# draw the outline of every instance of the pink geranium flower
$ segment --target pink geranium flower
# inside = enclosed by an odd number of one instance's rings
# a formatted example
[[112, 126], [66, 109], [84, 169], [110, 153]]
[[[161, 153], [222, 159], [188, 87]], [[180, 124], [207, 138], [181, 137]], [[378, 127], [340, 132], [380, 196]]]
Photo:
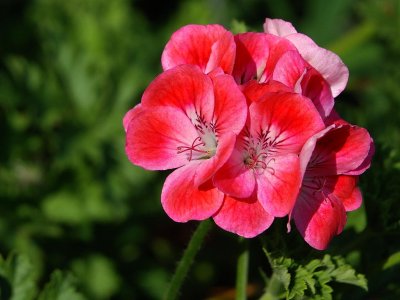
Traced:
[[[330, 84], [326, 79], [332, 76], [326, 78], [309, 62], [305, 58], [294, 43], [285, 37], [278, 36], [278, 32], [270, 29], [271, 33], [252, 33], [252, 32], [235, 35], [235, 40], [237, 49], [234, 69], [232, 74], [238, 84], [245, 84], [251, 80], [256, 80], [261, 84], [268, 83], [273, 80], [284, 84], [295, 92], [310, 98], [324, 119], [330, 114], [334, 104], [333, 96]], [[337, 77], [346, 84], [348, 74]], [[339, 62], [344, 66], [339, 59]]]
[[223, 194], [210, 184], [210, 180], [214, 174], [227, 160], [231, 155], [237, 134], [241, 131], [245, 123], [247, 112], [246, 100], [231, 76], [227, 75], [215, 75], [212, 79], [201, 71], [198, 66], [182, 65], [164, 72], [155, 79], [144, 92], [141, 103], [127, 113], [124, 119], [124, 125], [126, 132], [126, 152], [131, 162], [146, 169], [153, 170], [162, 170], [178, 168], [168, 176], [163, 187], [161, 198], [162, 205], [167, 214], [175, 221], [184, 222], [190, 220], [201, 220], [212, 216], [221, 206], [223, 199]]
[[322, 75], [329, 84], [333, 97], [335, 97], [343, 91], [347, 83], [349, 75], [348, 69], [339, 57], [334, 53], [318, 46], [314, 41], [304, 34], [298, 33], [291, 23], [278, 19], [272, 19], [266, 18], [264, 25], [264, 31], [267, 33], [282, 37], [291, 42], [297, 49], [303, 58]]
[[162, 55], [162, 64], [164, 71], [182, 64], [198, 65], [202, 71], [207, 74], [220, 67], [226, 74], [231, 74], [235, 58], [236, 45], [235, 45], [232, 33], [228, 31], [220, 25], [187, 25], [176, 31], [166, 45]]
[[356, 210], [361, 204], [362, 200], [361, 192], [357, 186], [357, 177], [369, 167], [374, 150], [372, 139], [365, 129], [348, 124], [343, 121], [338, 121], [310, 138], [304, 146], [300, 155], [301, 168], [303, 175], [302, 187], [294, 208], [291, 214], [299, 231], [307, 243], [317, 249], [322, 250], [326, 248], [333, 237], [342, 231], [346, 222], [346, 211]]
[[299, 190], [301, 181], [300, 164], [298, 154], [307, 139], [322, 129], [324, 125], [318, 113], [310, 100], [297, 94], [283, 92], [267, 93], [261, 98], [250, 104], [247, 124], [240, 134], [237, 140], [231, 156], [224, 166], [218, 170], [213, 179], [215, 186], [226, 194], [225, 201], [214, 220], [220, 227], [246, 237], [254, 236], [268, 228], [272, 221], [273, 217], [281, 217], [287, 215], [292, 209]]

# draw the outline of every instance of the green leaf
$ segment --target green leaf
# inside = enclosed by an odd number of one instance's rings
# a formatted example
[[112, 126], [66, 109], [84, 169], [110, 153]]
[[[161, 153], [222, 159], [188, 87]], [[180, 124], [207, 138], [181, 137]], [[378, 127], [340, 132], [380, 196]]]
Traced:
[[69, 274], [63, 275], [61, 271], [57, 270], [52, 273], [50, 281], [46, 285], [43, 291], [39, 294], [38, 300], [71, 300], [69, 299], [78, 300], [83, 300], [85, 299], [80, 293], [76, 291], [75, 283], [75, 279]]
[[[36, 294], [36, 279], [37, 275], [28, 257], [24, 255], [20, 255], [10, 254], [6, 260], [3, 260], [0, 256], [0, 275], [3, 279], [2, 282], [7, 288], [5, 289], [11, 288], [11, 300], [28, 300], [33, 299]], [[3, 289], [0, 291], [3, 293]]]
[[340, 257], [341, 256], [337, 256], [333, 258], [334, 263], [336, 266], [335, 270], [331, 273], [331, 274], [335, 281], [339, 282], [344, 283], [355, 285], [360, 287], [367, 291], [368, 290], [367, 281], [364, 275], [360, 274], [356, 274], [354, 269], [350, 265], [346, 264], [344, 258]]
[[338, 256], [333, 257], [326, 255], [321, 259], [313, 259], [307, 263], [302, 261], [298, 262], [293, 259], [281, 256], [275, 256], [264, 250], [270, 262], [273, 272], [271, 278], [266, 280], [266, 290], [261, 299], [282, 299], [276, 292], [278, 284], [273, 280], [278, 280], [284, 288], [286, 292], [286, 299], [301, 299], [305, 297], [312, 297], [312, 299], [332, 299], [333, 290], [329, 283], [333, 282], [337, 282], [355, 285], [367, 290], [367, 281], [364, 275], [360, 274], [356, 274], [355, 270], [349, 265], [345, 261], [342, 257]]
[[398, 251], [389, 256], [389, 257], [384, 264], [383, 269], [384, 270], [388, 269], [396, 265], [400, 264], [400, 251]]

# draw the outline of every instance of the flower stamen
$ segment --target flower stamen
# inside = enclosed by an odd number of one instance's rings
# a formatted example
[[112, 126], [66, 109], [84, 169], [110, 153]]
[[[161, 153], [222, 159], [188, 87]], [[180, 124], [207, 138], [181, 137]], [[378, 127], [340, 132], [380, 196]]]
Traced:
[[178, 152], [177, 152], [178, 154], [183, 153], [190, 150], [188, 160], [191, 161], [193, 156], [193, 151], [200, 153], [209, 154], [209, 151], [208, 151], [197, 149], [197, 147], [203, 147], [206, 145], [202, 140], [200, 136], [195, 139], [190, 147], [186, 146], [181, 146], [177, 147]]

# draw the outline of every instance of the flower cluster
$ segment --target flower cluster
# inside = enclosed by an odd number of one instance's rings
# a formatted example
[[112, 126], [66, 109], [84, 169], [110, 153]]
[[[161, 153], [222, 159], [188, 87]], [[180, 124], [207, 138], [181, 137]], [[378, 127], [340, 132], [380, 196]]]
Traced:
[[374, 151], [372, 139], [365, 129], [346, 123], [333, 109], [335, 97], [345, 88], [348, 78], [348, 69], [337, 55], [316, 45], [309, 37], [297, 32], [290, 23], [276, 19], [266, 19], [263, 33], [248, 32], [234, 35], [219, 25], [188, 25], [176, 31], [168, 42], [162, 54], [163, 71], [145, 90], [140, 103], [126, 114], [123, 121], [126, 134], [126, 152], [131, 162], [148, 170], [176, 169], [167, 177], [162, 190], [161, 203], [166, 213], [175, 221], [202, 220], [212, 217], [219, 227], [247, 238], [259, 235], [271, 225], [275, 217], [289, 216], [289, 224], [292, 219], [306, 242], [316, 249], [325, 249], [331, 239], [342, 231], [346, 221], [346, 211], [357, 209], [361, 204], [362, 198], [357, 183], [358, 176], [368, 168]]

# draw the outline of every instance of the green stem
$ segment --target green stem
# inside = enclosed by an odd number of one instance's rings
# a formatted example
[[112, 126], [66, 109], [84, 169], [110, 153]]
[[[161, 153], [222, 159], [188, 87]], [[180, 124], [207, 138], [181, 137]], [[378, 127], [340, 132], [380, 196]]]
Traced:
[[238, 258], [237, 265], [236, 288], [236, 300], [245, 300], [247, 297], [246, 289], [247, 287], [248, 273], [249, 255], [248, 242], [246, 239], [242, 238], [240, 240], [241, 251]]
[[179, 292], [183, 282], [196, 255], [200, 248], [204, 238], [210, 229], [212, 224], [210, 220], [206, 220], [201, 222], [192, 236], [190, 241], [181, 259], [173, 276], [166, 294], [165, 299], [170, 300], [177, 299]]

